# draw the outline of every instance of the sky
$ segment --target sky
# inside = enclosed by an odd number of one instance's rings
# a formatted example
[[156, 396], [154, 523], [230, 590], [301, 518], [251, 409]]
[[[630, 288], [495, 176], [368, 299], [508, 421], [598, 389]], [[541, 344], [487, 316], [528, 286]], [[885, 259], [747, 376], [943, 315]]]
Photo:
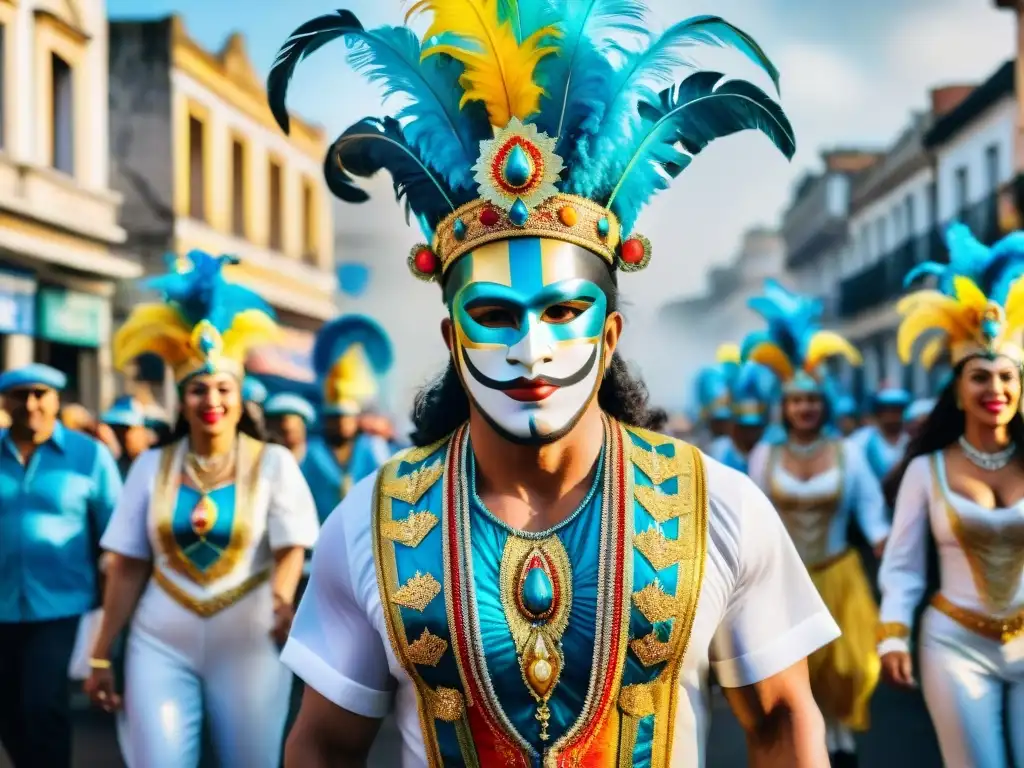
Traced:
[[[670, 402], [679, 386], [679, 363], [666, 364], [665, 339], [655, 320], [662, 304], [703, 291], [709, 268], [732, 260], [745, 229], [757, 225], [777, 226], [799, 178], [820, 167], [821, 151], [837, 147], [884, 148], [900, 134], [914, 112], [928, 107], [928, 89], [941, 85], [981, 82], [1014, 54], [1017, 28], [1012, 14], [994, 9], [994, 0], [721, 0], [648, 0], [654, 25], [662, 28], [687, 16], [708, 13], [720, 15], [755, 37], [781, 71], [781, 102], [794, 127], [798, 150], [792, 162], [787, 162], [761, 134], [748, 132], [714, 142], [642, 213], [635, 229], [653, 241], [651, 266], [620, 281], [628, 327], [623, 343], [628, 358], [637, 362], [655, 397]], [[400, 0], [152, 0], [107, 0], [110, 17], [141, 18], [180, 13], [191, 36], [207, 49], [218, 50], [231, 31], [243, 32], [256, 71], [265, 76], [287, 35], [303, 22], [342, 6], [355, 13], [366, 27], [403, 23], [405, 3]], [[334, 43], [300, 65], [289, 92], [290, 110], [324, 126], [331, 139], [362, 117], [383, 114], [379, 93], [345, 65], [343, 43]], [[396, 261], [377, 282], [396, 283], [381, 304], [405, 306], [416, 300], [427, 314], [441, 312], [433, 293], [414, 296], [403, 269], [408, 247], [422, 239], [419, 232], [405, 231], [402, 215], [386, 193], [367, 207], [336, 213], [336, 221], [359, 230], [372, 223], [373, 256]], [[701, 56], [701, 64], [770, 87], [768, 80], [741, 56], [713, 49]], [[409, 363], [408, 379], [417, 382], [439, 364], [425, 353], [422, 361]], [[414, 351], [423, 347], [419, 337], [395, 338], [396, 347]]]

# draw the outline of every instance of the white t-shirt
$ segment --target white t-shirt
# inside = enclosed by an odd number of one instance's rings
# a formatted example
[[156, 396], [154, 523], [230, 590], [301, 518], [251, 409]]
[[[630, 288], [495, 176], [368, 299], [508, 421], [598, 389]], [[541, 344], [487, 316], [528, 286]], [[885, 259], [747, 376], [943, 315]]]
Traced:
[[[709, 719], [708, 674], [711, 668], [723, 687], [747, 686], [777, 674], [838, 637], [840, 632], [817, 593], [778, 516], [762, 492], [744, 475], [704, 456], [709, 497], [708, 543], [702, 588], [680, 680], [672, 766], [702, 767]], [[281, 660], [318, 693], [346, 710], [367, 717], [380, 718], [394, 710], [402, 738], [403, 768], [426, 766], [414, 686], [393, 653], [388, 637], [379, 596], [370, 529], [375, 475], [356, 485], [326, 522], [314, 553], [311, 579], [300, 606]]]

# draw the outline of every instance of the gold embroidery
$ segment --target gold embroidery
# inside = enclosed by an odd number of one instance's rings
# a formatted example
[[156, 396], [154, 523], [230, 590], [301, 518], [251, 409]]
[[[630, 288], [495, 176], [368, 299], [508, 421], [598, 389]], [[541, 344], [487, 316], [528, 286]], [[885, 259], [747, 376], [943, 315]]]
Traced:
[[384, 479], [382, 491], [385, 495], [397, 500], [410, 504], [417, 504], [422, 497], [440, 478], [444, 469], [443, 461], [437, 460], [433, 464], [421, 466], [406, 475], [399, 477], [394, 476], [394, 471], [396, 464], [391, 465], [391, 471]]
[[402, 521], [389, 520], [382, 522], [381, 534], [390, 540], [408, 547], [417, 547], [436, 525], [439, 521], [437, 517], [428, 510], [417, 512], [412, 512]]
[[678, 563], [686, 556], [686, 544], [678, 538], [674, 539], [667, 539], [661, 530], [652, 526], [645, 531], [634, 536], [634, 546], [650, 563], [657, 570], [661, 570]]
[[619, 697], [619, 705], [626, 714], [639, 718], [655, 714], [655, 697], [652, 688], [658, 681], [651, 683], [624, 686], [621, 690]]
[[635, 497], [641, 504], [659, 524], [665, 523], [681, 514], [686, 507], [676, 494], [666, 494], [653, 487], [645, 486], [636, 486], [634, 493]]
[[932, 606], [964, 627], [988, 639], [1004, 644], [1024, 635], [1024, 611], [1020, 611], [1013, 615], [1004, 617], [992, 617], [957, 606], [940, 594], [936, 594], [931, 601]]
[[407, 651], [408, 657], [414, 664], [433, 667], [437, 665], [448, 647], [448, 641], [433, 634], [425, 627], [419, 638], [408, 646]]
[[667, 594], [662, 588], [659, 582], [656, 580], [642, 589], [633, 593], [633, 600], [636, 606], [647, 620], [653, 624], [669, 620], [675, 617], [679, 606], [676, 598]]
[[877, 641], [881, 642], [887, 639], [906, 639], [910, 637], [910, 629], [907, 625], [896, 622], [885, 622], [880, 624], [877, 630]]
[[652, 632], [642, 637], [634, 639], [630, 642], [630, 648], [645, 667], [649, 667], [668, 660], [671, 656], [673, 646], [670, 642], [660, 640], [656, 632]]
[[561, 595], [553, 613], [546, 623], [552, 632], [559, 637], [564, 633], [568, 625], [572, 596], [572, 573], [567, 553], [556, 535], [543, 541], [534, 541], [509, 535], [505, 545], [499, 571], [500, 597], [506, 620], [519, 652], [525, 648], [533, 627], [532, 623], [518, 611], [515, 593], [523, 566], [533, 550], [538, 549], [548, 556], [554, 564], [555, 576], [559, 581]]
[[670, 457], [653, 450], [649, 450], [633, 445], [631, 449], [632, 460], [655, 485], [659, 485], [670, 478], [679, 476], [686, 468], [685, 462], [681, 461], [678, 455]]
[[422, 613], [429, 604], [441, 591], [441, 584], [430, 574], [422, 574], [418, 571], [392, 595], [391, 601], [396, 604]]
[[204, 600], [195, 597], [176, 585], [158, 568], [154, 568], [152, 573], [154, 581], [174, 600], [182, 606], [203, 618], [208, 618], [233, 605], [246, 596], [255, 589], [269, 580], [271, 573], [269, 569], [251, 576], [239, 585]]
[[402, 463], [417, 464], [424, 461], [437, 452], [451, 440], [452, 435], [449, 435], [428, 446], [416, 447], [412, 447], [399, 452], [392, 459], [396, 467]]
[[439, 687], [434, 690], [427, 689], [428, 706], [433, 718], [448, 722], [455, 722], [461, 719], [465, 709], [462, 695], [459, 691], [445, 687]]
[[828, 538], [833, 520], [840, 508], [845, 483], [843, 453], [840, 449], [837, 453], [837, 480], [834, 492], [808, 497], [788, 494], [780, 489], [777, 482], [777, 470], [782, 448], [774, 445], [769, 456], [767, 474], [769, 481], [769, 495], [802, 561], [810, 568], [828, 560]]

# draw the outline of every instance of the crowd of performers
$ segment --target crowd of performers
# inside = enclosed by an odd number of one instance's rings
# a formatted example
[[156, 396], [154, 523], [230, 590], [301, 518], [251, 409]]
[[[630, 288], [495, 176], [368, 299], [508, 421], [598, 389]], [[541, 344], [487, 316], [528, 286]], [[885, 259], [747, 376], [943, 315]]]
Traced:
[[[328, 187], [348, 203], [367, 199], [357, 179], [388, 171], [398, 198], [427, 237], [406, 258], [414, 277], [438, 284], [446, 312], [437, 343], [444, 373], [417, 398], [411, 447], [396, 454], [358, 418], [392, 359], [374, 323], [348, 316], [326, 326], [313, 352], [325, 399], [320, 414], [291, 394], [264, 401], [269, 440], [246, 392], [244, 359], [278, 332], [269, 306], [223, 271], [231, 259], [194, 251], [148, 285], [163, 301], [137, 307], [113, 340], [118, 367], [155, 353], [175, 372], [181, 413], [156, 446], [125, 438], [124, 479], [108, 450], [57, 423], [63, 376], [41, 365], [5, 372], [0, 384], [12, 423], [0, 438], [0, 734], [17, 767], [67, 768], [71, 743], [65, 686], [72, 645], [103, 581], [102, 611], [87, 638], [85, 690], [97, 706], [118, 714], [120, 744], [129, 768], [194, 768], [205, 726], [220, 765], [243, 768], [278, 765], [294, 673], [306, 687], [284, 754], [288, 767], [363, 766], [384, 716], [394, 715], [404, 767], [703, 766], [714, 680], [743, 728], [752, 765], [797, 768], [856, 763], [854, 733], [868, 727], [868, 704], [880, 673], [899, 686], [921, 681], [948, 766], [989, 768], [1024, 764], [1024, 475], [1020, 406], [1024, 295], [1018, 234], [988, 250], [958, 226], [950, 229], [951, 262], [922, 268], [939, 286], [906, 297], [899, 352], [928, 366], [945, 357], [953, 373], [933, 407], [911, 406], [916, 425], [908, 440], [900, 393], [878, 393], [873, 424], [862, 432], [823, 372], [830, 357], [859, 358], [856, 349], [820, 326], [819, 304], [770, 282], [752, 303], [767, 325], [742, 343], [707, 410], [719, 438], [703, 451], [661, 432], [666, 419], [616, 350], [623, 330], [618, 279], [651, 263], [653, 244], [634, 229], [639, 210], [715, 139], [747, 129], [760, 131], [788, 158], [796, 151], [792, 127], [775, 97], [741, 78], [695, 69], [691, 50], [706, 42], [736, 49], [778, 88], [779, 72], [751, 37], [714, 15], [689, 18], [654, 36], [642, 2], [419, 0], [409, 11], [432, 21], [423, 37], [405, 26], [368, 30], [344, 10], [305, 23], [285, 42], [268, 77], [270, 109], [287, 132], [286, 90], [297, 64], [336, 37], [346, 40], [349, 63], [404, 101], [398, 117], [360, 119], [333, 144], [324, 167]], [[927, 579], [927, 541], [936, 542], [941, 586], [914, 630]], [[880, 567], [881, 610], [850, 533], [851, 521]], [[123, 402], [116, 426], [123, 437], [139, 426]]]
[[[764, 293], [748, 303], [768, 324], [738, 344], [720, 347], [717, 363], [700, 372], [696, 386], [707, 454], [749, 475], [771, 499], [826, 605], [842, 630], [842, 637], [809, 657], [811, 685], [827, 723], [829, 748], [835, 757], [855, 753], [854, 733], [869, 728], [868, 705], [880, 675], [897, 686], [922, 688], [946, 765], [1003, 768], [1024, 763], [1024, 478], [1020, 335], [1024, 327], [1024, 233], [1014, 233], [990, 248], [977, 241], [966, 226], [954, 222], [946, 232], [950, 263], [922, 265], [908, 275], [908, 295], [902, 300], [897, 349], [904, 363], [946, 368], [935, 397], [914, 400], [906, 390], [885, 386], [871, 396], [864, 415], [828, 372], [825, 357], [839, 355], [859, 366], [860, 353], [839, 337], [820, 328], [821, 305], [768, 280]], [[936, 285], [912, 290], [926, 276]], [[876, 594], [865, 575], [865, 567], [876, 579]]]

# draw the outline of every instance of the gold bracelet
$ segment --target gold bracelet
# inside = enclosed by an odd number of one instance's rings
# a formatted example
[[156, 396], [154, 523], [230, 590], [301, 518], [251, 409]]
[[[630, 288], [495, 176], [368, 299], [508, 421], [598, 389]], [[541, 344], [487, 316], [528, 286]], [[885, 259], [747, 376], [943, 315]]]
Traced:
[[100, 670], [110, 669], [112, 666], [112, 662], [108, 659], [94, 658], [90, 658], [88, 662], [89, 669]]

